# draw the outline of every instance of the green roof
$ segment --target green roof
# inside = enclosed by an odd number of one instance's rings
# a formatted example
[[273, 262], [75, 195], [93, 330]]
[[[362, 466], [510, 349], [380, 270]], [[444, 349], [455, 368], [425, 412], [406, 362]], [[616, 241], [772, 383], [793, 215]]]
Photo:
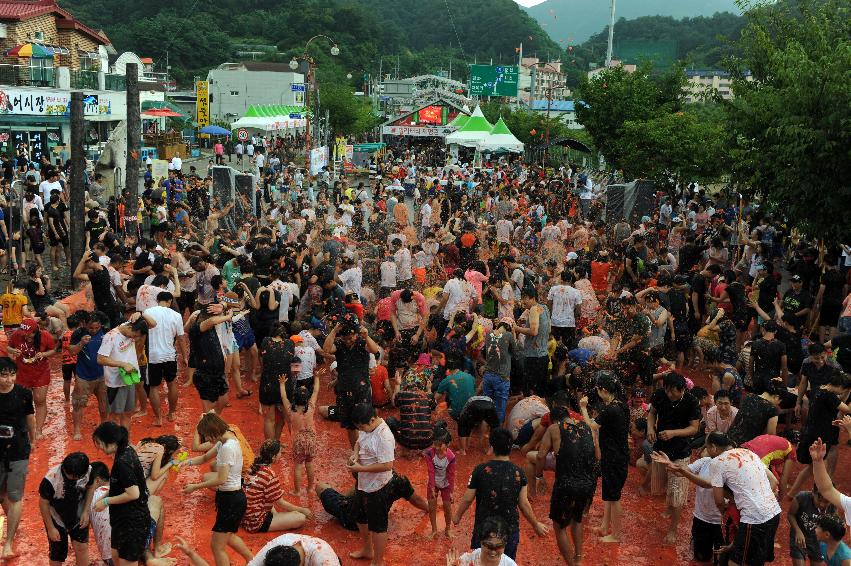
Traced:
[[493, 127], [490, 133], [493, 135], [500, 134], [506, 134], [513, 135], [505, 123], [501, 116], [498, 121]]
[[457, 128], [462, 128], [466, 124], [469, 119], [469, 116], [463, 113], [459, 113], [448, 125], [453, 126]]
[[305, 106], [285, 105], [250, 105], [246, 112], [245, 117], [264, 117], [287, 116], [291, 114], [298, 114], [303, 117], [306, 112]]
[[490, 132], [493, 127], [484, 116], [480, 108], [478, 106], [462, 127], [457, 131], [462, 132], [470, 132], [474, 131], [481, 132]]

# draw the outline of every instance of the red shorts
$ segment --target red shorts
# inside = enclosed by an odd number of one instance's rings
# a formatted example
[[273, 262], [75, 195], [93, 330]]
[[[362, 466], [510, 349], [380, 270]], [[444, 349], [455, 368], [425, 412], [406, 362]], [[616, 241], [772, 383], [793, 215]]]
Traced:
[[49, 369], [45, 372], [17, 372], [16, 383], [28, 389], [32, 389], [49, 385], [50, 381], [50, 374]]

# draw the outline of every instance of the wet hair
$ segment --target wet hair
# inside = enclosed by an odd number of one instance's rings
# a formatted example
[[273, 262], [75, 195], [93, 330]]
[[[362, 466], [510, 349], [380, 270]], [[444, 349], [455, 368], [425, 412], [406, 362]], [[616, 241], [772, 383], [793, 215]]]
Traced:
[[538, 294], [536, 288], [530, 285], [525, 285], [521, 291], [521, 298], [528, 298], [537, 299]]
[[93, 431], [92, 436], [93, 440], [97, 440], [105, 445], [116, 444], [116, 454], [120, 453], [128, 446], [129, 440], [129, 434], [127, 428], [110, 421], [102, 423]]
[[765, 392], [772, 396], [780, 396], [786, 389], [785, 385], [782, 380], [782, 379], [771, 379], [766, 385]]
[[709, 347], [704, 352], [704, 360], [706, 364], [713, 364], [717, 363], [721, 361], [721, 356], [719, 348], [715, 347]]
[[678, 373], [674, 372], [670, 372], [663, 377], [663, 388], [666, 389], [674, 388], [680, 390], [684, 390], [686, 387], [686, 382], [684, 377]]
[[730, 400], [731, 399], [729, 391], [725, 389], [718, 389], [713, 396], [714, 403], [717, 403], [721, 399], [726, 399]]
[[448, 429], [448, 424], [443, 420], [438, 420], [433, 429], [433, 444], [439, 444], [437, 443], [449, 445], [452, 439], [451, 433]]
[[596, 375], [596, 387], [604, 390], [612, 394], [617, 398], [621, 398], [623, 395], [623, 388], [621, 383], [613, 373], [608, 371], [599, 371]]
[[710, 444], [717, 447], [722, 448], [727, 448], [733, 446], [733, 442], [726, 433], [715, 431], [706, 436], [706, 444]]
[[173, 294], [167, 291], [163, 291], [159, 293], [158, 293], [156, 298], [158, 303], [159, 302], [171, 302], [173, 299]]
[[708, 392], [704, 387], [696, 386], [691, 389], [691, 394], [699, 400], [701, 400], [709, 396]]
[[821, 529], [829, 534], [832, 539], [837, 540], [841, 540], [845, 537], [846, 528], [844, 523], [838, 516], [830, 514], [821, 514], [817, 520], [817, 526]]
[[807, 350], [809, 355], [817, 355], [822, 353], [826, 351], [824, 345], [818, 342], [814, 342], [808, 346]]
[[284, 545], [280, 545], [269, 550], [266, 555], [262, 566], [300, 566], [301, 562], [301, 557], [297, 550], [292, 546]]
[[258, 473], [261, 467], [269, 466], [277, 455], [280, 453], [281, 445], [279, 441], [275, 439], [266, 439], [260, 446], [258, 453], [255, 457], [249, 470], [249, 475], [254, 475]]
[[847, 389], [851, 388], [851, 377], [847, 374], [841, 371], [837, 370], [833, 372], [828, 381], [829, 385], [843, 389]]
[[202, 441], [210, 441], [221, 438], [224, 434], [230, 430], [228, 425], [221, 417], [214, 413], [208, 412], [203, 414], [196, 427], [196, 429]]
[[496, 456], [509, 456], [511, 449], [512, 441], [511, 432], [504, 428], [495, 428], [490, 432], [489, 439], [489, 443], [493, 450]]
[[291, 403], [292, 409], [301, 409], [303, 413], [307, 411], [310, 400], [311, 394], [307, 387], [303, 385], [296, 387], [293, 392]]
[[359, 403], [353, 407], [350, 417], [351, 420], [354, 425], [365, 425], [369, 424], [376, 414], [373, 405], [370, 403]]
[[108, 466], [104, 463], [99, 461], [95, 461], [90, 463], [90, 480], [94, 481], [95, 480], [109, 481], [110, 477], [110, 471]]
[[457, 354], [452, 354], [448, 356], [447, 355], [446, 366], [448, 370], [463, 370], [464, 366], [464, 358]]
[[486, 540], [491, 537], [499, 539], [506, 543], [508, 542], [509, 534], [507, 525], [501, 517], [495, 516], [489, 516], [483, 520], [478, 530], [479, 541]]
[[180, 448], [180, 441], [175, 435], [162, 435], [158, 437], [151, 437], [143, 438], [140, 440], [140, 444], [155, 443], [160, 445], [164, 448], [160, 463], [161, 466], [168, 462], [176, 451]]
[[89, 458], [85, 453], [79, 452], [74, 452], [67, 455], [63, 460], [61, 466], [62, 471], [66, 474], [77, 478], [81, 478], [89, 471]]
[[13, 361], [8, 357], [0, 357], [0, 374], [7, 373], [17, 373], [17, 367], [14, 361]]

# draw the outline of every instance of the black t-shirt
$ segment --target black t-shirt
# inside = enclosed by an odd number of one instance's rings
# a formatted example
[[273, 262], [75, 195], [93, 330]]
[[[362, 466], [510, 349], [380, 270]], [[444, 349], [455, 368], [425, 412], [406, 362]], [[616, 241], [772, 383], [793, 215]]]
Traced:
[[65, 223], [64, 211], [65, 205], [60, 201], [56, 207], [52, 206], [52, 205], [48, 207], [46, 213], [49, 225], [51, 219], [53, 220], [52, 225], [53, 225], [52, 230], [49, 226], [47, 231], [50, 236], [60, 238], [66, 236], [68, 233], [67, 227]]
[[90, 233], [90, 246], [97, 242], [99, 237], [103, 233], [107, 230], [107, 225], [105, 221], [99, 218], [96, 222], [90, 220], [86, 222], [85, 227], [85, 231]]
[[0, 462], [25, 460], [29, 458], [31, 448], [28, 435], [27, 416], [34, 414], [33, 396], [32, 391], [17, 384], [7, 393], [0, 392], [0, 426], [10, 426], [13, 430], [13, 438], [0, 438]]
[[691, 270], [699, 261], [704, 248], [695, 244], [686, 244], [679, 250], [679, 257], [678, 272], [682, 274], [689, 273]]
[[113, 529], [120, 528], [126, 528], [128, 524], [142, 525], [146, 526], [150, 524], [150, 516], [147, 504], [148, 500], [148, 492], [144, 472], [137, 454], [133, 448], [128, 446], [116, 455], [110, 474], [109, 497], [117, 496], [124, 493], [126, 489], [132, 486], [138, 486], [140, 496], [136, 500], [121, 504], [110, 505], [110, 524]]
[[761, 309], [767, 313], [773, 312], [773, 304], [777, 294], [777, 282], [773, 275], [770, 274], [765, 276], [758, 286], [759, 292], [758, 304]]
[[653, 449], [667, 454], [671, 460], [686, 458], [690, 455], [689, 439], [684, 437], [674, 437], [667, 441], [659, 439], [659, 433], [666, 430], [683, 429], [689, 427], [692, 421], [701, 419], [701, 413], [698, 400], [690, 392], [685, 392], [679, 401], [672, 402], [663, 389], [656, 389], [651, 398], [651, 404], [656, 414], [656, 428], [657, 440]]
[[831, 344], [834, 350], [838, 350], [836, 354], [836, 360], [845, 372], [851, 372], [851, 334], [845, 334], [837, 336], [831, 340]]
[[64, 491], [62, 499], [55, 499], [55, 489], [51, 483], [47, 478], [43, 478], [39, 487], [39, 493], [40, 497], [48, 501], [51, 507], [55, 510], [66, 529], [71, 529], [78, 525], [79, 521], [79, 514], [81, 504], [85, 501], [85, 490], [81, 491], [77, 488], [77, 480], [69, 480], [63, 476], [64, 484]]
[[260, 350], [260, 354], [263, 361], [262, 375], [264, 380], [276, 381], [280, 375], [289, 374], [290, 369], [290, 365], [295, 358], [294, 351], [294, 344], [289, 340], [277, 341], [269, 337], [264, 340]]
[[369, 377], [369, 364], [370, 356], [366, 349], [366, 344], [364, 338], [358, 337], [353, 346], [349, 349], [341, 340], [337, 340], [335, 344], [336, 351], [335, 356], [338, 376], [336, 388], [337, 392], [356, 392], [360, 393], [371, 391], [371, 385]]
[[784, 343], [776, 339], [770, 341], [760, 338], [753, 342], [751, 350], [751, 358], [753, 361], [753, 385], [754, 391], [757, 395], [763, 392], [766, 388], [769, 381], [780, 376], [782, 365], [782, 357], [786, 355], [786, 347]]
[[[825, 362], [819, 369], [812, 361], [806, 360], [801, 367], [801, 375], [807, 378], [808, 382], [808, 388], [807, 392], [811, 399], [814, 391], [818, 391], [821, 386], [828, 383], [833, 374], [838, 369]], [[833, 343], [835, 346], [835, 339]]]
[[40, 309], [51, 305], [53, 302], [49, 292], [45, 289], [45, 295], [37, 295], [38, 285], [35, 280], [30, 280], [26, 286], [27, 292], [31, 303], [34, 310], [38, 311]]
[[[708, 285], [706, 277], [705, 277], [699, 273], [692, 278], [691, 285], [691, 293], [697, 295], [697, 302], [700, 310], [701, 318], [706, 314], [706, 296], [708, 289]], [[693, 305], [693, 302], [689, 303]]]
[[[560, 436], [560, 444], [558, 453], [556, 457], [556, 473], [553, 492], [558, 501], [562, 501], [559, 492], [563, 495], [583, 495], [592, 496], [595, 490], [598, 465], [594, 452], [593, 434], [585, 422], [572, 422], [567, 419], [557, 423]], [[624, 460], [622, 464], [626, 466], [628, 461]]]
[[825, 290], [823, 294], [823, 302], [826, 304], [841, 305], [844, 297], [843, 294], [845, 283], [845, 279], [840, 271], [833, 269], [829, 269], [822, 274], [821, 284], [825, 286]]
[[[784, 314], [794, 315], [795, 313], [807, 308], [811, 308], [813, 303], [813, 299], [809, 292], [803, 289], [797, 293], [793, 289], [789, 289], [783, 296], [782, 307]], [[796, 318], [800, 325], [806, 320], [807, 314]]]
[[516, 532], [519, 528], [519, 520], [518, 505], [520, 493], [523, 487], [527, 485], [527, 479], [523, 470], [509, 461], [493, 460], [479, 464], [474, 469], [468, 483], [468, 488], [476, 490], [475, 526], [481, 525], [485, 519], [495, 516], [502, 518], [506, 523], [509, 533]]
[[838, 443], [838, 428], [831, 424], [837, 415], [838, 408], [841, 402], [840, 398], [834, 393], [824, 389], [815, 390], [815, 395], [810, 397], [811, 401], [806, 423], [801, 432], [802, 439], [813, 440], [820, 437], [825, 443], [832, 445]]
[[769, 420], [778, 414], [776, 407], [769, 401], [758, 395], [748, 395], [743, 398], [739, 410], [728, 431], [728, 436], [736, 445], [740, 445], [751, 440], [764, 433]]
[[619, 402], [613, 402], [602, 406], [595, 420], [600, 425], [599, 436], [599, 441], [601, 453], [602, 467], [612, 462], [627, 462], [629, 454], [628, 440], [629, 428], [629, 412], [625, 405]]
[[95, 269], [88, 275], [91, 286], [94, 301], [98, 308], [108, 307], [113, 305], [112, 282], [107, 268]]

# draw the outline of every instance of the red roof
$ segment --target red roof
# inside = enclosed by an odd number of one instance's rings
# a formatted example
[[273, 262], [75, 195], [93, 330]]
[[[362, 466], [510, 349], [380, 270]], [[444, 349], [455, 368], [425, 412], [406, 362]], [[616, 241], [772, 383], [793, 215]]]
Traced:
[[56, 24], [58, 29], [74, 29], [87, 35], [97, 42], [103, 44], [111, 43], [103, 32], [96, 31], [75, 19], [71, 14], [59, 6], [55, 0], [36, 0], [32, 1], [20, 0], [0, 0], [0, 20], [13, 21], [23, 21], [44, 14], [53, 13], [57, 15]]
[[153, 64], [153, 59], [150, 57], [141, 57], [140, 60], [141, 63], [146, 64]]

